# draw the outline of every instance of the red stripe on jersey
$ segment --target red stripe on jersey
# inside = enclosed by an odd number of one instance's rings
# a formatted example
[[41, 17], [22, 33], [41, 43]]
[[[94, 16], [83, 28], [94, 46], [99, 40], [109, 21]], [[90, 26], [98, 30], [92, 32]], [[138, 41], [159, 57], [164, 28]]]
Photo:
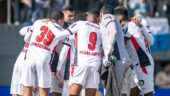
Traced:
[[73, 34], [70, 29], [67, 28], [67, 29], [71, 35]]
[[56, 52], [54, 53], [59, 54], [57, 51], [57, 45], [56, 45], [53, 50], [53, 52]]
[[106, 24], [106, 28], [109, 24], [109, 23], [114, 22], [116, 21], [112, 20], [110, 21]]
[[71, 75], [73, 78], [74, 70], [74, 64], [71, 64]]
[[60, 54], [57, 49], [59, 42], [61, 42], [60, 40], [53, 49], [53, 53], [54, 51], [56, 55], [59, 55]]
[[146, 48], [149, 48], [150, 47], [148, 43], [145, 44]]
[[142, 67], [142, 69], [143, 73], [148, 74], [146, 67]]
[[67, 60], [71, 59], [70, 58], [70, 47], [67, 54]]
[[25, 43], [24, 47], [27, 48], [29, 47], [29, 43]]
[[136, 51], [138, 51], [139, 47], [140, 47], [135, 37], [133, 36], [131, 36], [131, 40], [134, 46]]
[[53, 50], [56, 51], [57, 45], [56, 45]]

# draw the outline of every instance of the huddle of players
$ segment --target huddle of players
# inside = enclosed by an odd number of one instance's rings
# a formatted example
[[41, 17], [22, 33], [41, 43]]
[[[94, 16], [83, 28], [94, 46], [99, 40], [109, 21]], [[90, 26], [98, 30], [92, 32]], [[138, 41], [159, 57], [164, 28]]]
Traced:
[[[52, 84], [55, 90], [53, 95], [61, 96], [63, 84], [63, 68], [64, 64], [69, 48], [70, 48], [70, 76], [68, 81], [64, 81], [64, 86], [68, 84], [69, 88], [64, 90], [63, 89], [63, 93], [69, 93], [69, 96], [79, 96], [82, 89], [85, 89], [85, 96], [95, 96], [97, 90], [99, 85], [100, 80], [100, 76], [97, 70], [102, 63], [106, 66], [111, 66], [111, 62], [109, 59], [110, 54], [115, 55], [117, 59], [115, 63], [116, 78], [118, 82], [118, 86], [120, 90], [120, 94], [126, 96], [138, 96], [140, 92], [146, 96], [153, 96], [153, 79], [154, 63], [149, 50], [149, 46], [153, 44], [153, 39], [152, 35], [145, 20], [138, 16], [129, 19], [127, 11], [123, 6], [119, 6], [114, 9], [109, 5], [104, 5], [100, 11], [100, 17], [98, 11], [90, 10], [85, 17], [85, 20], [79, 20], [72, 24], [64, 30], [63, 28], [64, 22], [64, 14], [59, 11], [53, 13], [50, 19], [43, 19], [35, 21], [33, 25], [25, 28], [24, 38], [25, 42], [29, 43], [29, 46], [25, 59], [22, 63], [24, 63], [22, 70], [21, 78], [20, 83], [24, 86], [23, 91], [24, 91], [23, 96], [32, 96], [33, 89], [36, 85], [39, 89], [39, 96], [48, 96], [51, 87], [51, 80], [55, 73], [52, 74], [49, 65], [53, 51], [57, 44], [64, 41], [64, 45], [61, 51], [57, 67], [55, 74], [57, 78], [58, 83]], [[22, 95], [19, 93], [13, 93], [18, 89], [11, 86], [11, 94], [17, 94]], [[53, 85], [58, 86], [56, 89]], [[102, 50], [104, 55], [102, 58]], [[13, 75], [14, 78], [14, 72]], [[13, 85], [13, 79], [12, 82]]]

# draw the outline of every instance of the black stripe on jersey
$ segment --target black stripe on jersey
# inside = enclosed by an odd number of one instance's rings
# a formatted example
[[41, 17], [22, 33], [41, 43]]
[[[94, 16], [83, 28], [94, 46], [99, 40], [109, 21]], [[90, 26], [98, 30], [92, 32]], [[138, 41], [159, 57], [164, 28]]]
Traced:
[[[68, 58], [68, 55], [70, 55], [70, 47], [68, 53], [67, 53], [67, 61], [66, 61], [66, 65], [65, 66], [64, 80], [69, 80], [69, 77], [70, 77], [70, 58]], [[69, 57], [70, 57], [70, 56]]]
[[66, 45], [70, 47], [71, 47], [71, 45], [67, 43], [63, 42], [61, 43], [65, 45]]
[[56, 72], [56, 70], [58, 63], [59, 58], [59, 54], [57, 54], [57, 53], [53, 51], [53, 53], [51, 55], [50, 66], [51, 64], [51, 72]]
[[117, 42], [115, 42], [114, 46], [114, 50], [112, 54], [117, 57], [117, 60], [121, 60], [120, 55], [120, 54]]
[[70, 29], [67, 28], [67, 29], [71, 35], [73, 34]]
[[106, 25], [106, 27], [110, 24], [108, 23], [115, 22], [114, 20], [110, 20]]
[[145, 67], [146, 66], [151, 65], [150, 61], [147, 55], [140, 46], [139, 49], [137, 51], [138, 56], [140, 64], [141, 67]]
[[146, 66], [151, 65], [149, 58], [145, 52], [141, 47], [138, 42], [137, 42], [135, 37], [131, 36], [131, 40], [136, 51], [139, 59], [140, 65], [141, 67], [145, 67]]

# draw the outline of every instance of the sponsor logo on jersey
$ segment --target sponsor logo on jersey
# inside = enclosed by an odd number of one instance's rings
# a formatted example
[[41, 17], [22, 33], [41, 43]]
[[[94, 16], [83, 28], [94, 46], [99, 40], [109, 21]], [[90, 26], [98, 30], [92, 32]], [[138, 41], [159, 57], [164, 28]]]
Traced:
[[139, 86], [143, 86], [144, 84], [144, 80], [139, 80], [138, 83]]

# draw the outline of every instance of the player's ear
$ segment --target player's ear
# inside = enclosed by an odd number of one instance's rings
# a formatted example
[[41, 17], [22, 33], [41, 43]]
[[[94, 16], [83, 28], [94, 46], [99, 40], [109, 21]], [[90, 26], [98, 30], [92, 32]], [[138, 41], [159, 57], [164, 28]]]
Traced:
[[103, 15], [100, 11], [99, 19], [101, 20], [101, 19]]
[[89, 16], [87, 15], [85, 18], [85, 20], [88, 20]]

